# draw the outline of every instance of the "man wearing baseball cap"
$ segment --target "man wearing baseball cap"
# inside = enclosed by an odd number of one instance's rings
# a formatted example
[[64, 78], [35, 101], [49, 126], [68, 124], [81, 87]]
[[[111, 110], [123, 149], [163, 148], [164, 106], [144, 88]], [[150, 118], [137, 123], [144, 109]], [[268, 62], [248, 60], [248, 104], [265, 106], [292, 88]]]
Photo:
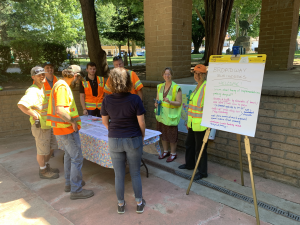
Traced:
[[94, 191], [82, 189], [85, 183], [82, 179], [82, 174], [81, 170], [83, 162], [83, 157], [82, 155], [80, 138], [78, 132], [81, 127], [81, 122], [75, 102], [72, 92], [70, 88], [71, 87], [81, 80], [80, 73], [81, 69], [80, 66], [72, 65], [69, 68], [62, 71], [63, 78], [55, 83], [50, 94], [47, 115], [47, 120], [46, 124], [53, 127], [53, 132], [57, 139], [63, 144], [65, 152], [64, 158], [65, 182], [65, 192], [71, 192], [70, 198], [73, 200], [78, 199], [83, 199], [91, 197], [94, 195]]
[[42, 116], [42, 112], [47, 102], [43, 88], [45, 81], [45, 70], [41, 67], [33, 67], [31, 70], [31, 74], [34, 84], [27, 89], [25, 94], [18, 103], [18, 107], [19, 107], [21, 111], [30, 116], [30, 119], [32, 135], [35, 137], [36, 146], [37, 150], [37, 160], [40, 167], [39, 172], [40, 178], [45, 179], [55, 179], [59, 177], [59, 170], [50, 167], [49, 161], [52, 154], [54, 150], [58, 148], [56, 140], [51, 131], [50, 126], [46, 126], [46, 117]]
[[[193, 92], [190, 96], [189, 99], [188, 120], [187, 124], [188, 134], [185, 143], [186, 151], [185, 155], [185, 159], [186, 163], [179, 166], [179, 169], [186, 169], [190, 170], [194, 169], [196, 163], [203, 143], [203, 139], [207, 128], [201, 125], [203, 112], [205, 95], [206, 89], [206, 81], [207, 71], [206, 66], [199, 64], [194, 67], [194, 79], [198, 84]], [[200, 162], [198, 166], [198, 171], [195, 176], [193, 180], [197, 180], [208, 177], [207, 170], [207, 144], [206, 142], [202, 155]]]

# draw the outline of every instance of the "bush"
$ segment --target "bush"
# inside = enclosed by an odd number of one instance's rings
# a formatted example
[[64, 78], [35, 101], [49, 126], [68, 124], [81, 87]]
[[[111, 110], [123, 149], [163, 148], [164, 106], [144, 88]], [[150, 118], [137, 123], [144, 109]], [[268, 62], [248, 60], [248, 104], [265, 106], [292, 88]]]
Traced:
[[41, 65], [43, 61], [42, 56], [43, 58], [42, 45], [42, 44], [36, 41], [26, 40], [16, 40], [11, 42], [11, 45], [18, 61], [20, 69], [21, 69], [21, 73], [26, 74], [30, 74], [30, 71], [32, 67], [39, 65]]
[[0, 74], [2, 74], [6, 73], [6, 69], [7, 70], [9, 66], [13, 61], [14, 60], [11, 54], [11, 50], [10, 46], [2, 45], [0, 43]]
[[63, 44], [47, 42], [43, 44], [43, 56], [45, 61], [50, 62], [54, 64], [54, 70], [58, 72], [58, 68], [62, 66], [63, 62], [67, 59], [66, 46], [63, 45]]

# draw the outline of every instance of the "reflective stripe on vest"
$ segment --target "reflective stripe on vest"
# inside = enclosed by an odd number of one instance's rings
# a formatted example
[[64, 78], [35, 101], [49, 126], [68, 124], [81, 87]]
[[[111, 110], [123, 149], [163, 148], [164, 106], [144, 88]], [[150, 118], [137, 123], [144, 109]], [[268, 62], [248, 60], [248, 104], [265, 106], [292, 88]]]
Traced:
[[[171, 126], [177, 126], [180, 120], [181, 114], [182, 104], [179, 106], [174, 106], [168, 103], [163, 101], [165, 83], [164, 83], [157, 86], [158, 95], [158, 99], [162, 101], [161, 108], [161, 114], [156, 116], [157, 121], [164, 124], [164, 125]], [[167, 96], [170, 100], [171, 101], [175, 101], [178, 92], [177, 91], [181, 87], [174, 82], [172, 82], [172, 84], [169, 91], [168, 90]]]
[[85, 106], [87, 110], [95, 110], [96, 108], [101, 109], [103, 97], [104, 79], [105, 78], [101, 77], [97, 76], [98, 88], [98, 95], [97, 97], [93, 96], [92, 89], [90, 83], [87, 81], [82, 81], [83, 87], [84, 87], [85, 97]]
[[204, 90], [206, 86], [206, 82], [202, 87], [200, 92], [197, 98], [197, 96], [194, 96], [199, 92], [198, 90], [196, 94], [195, 92], [192, 98], [196, 97], [197, 99], [197, 103], [196, 102], [197, 106], [193, 105], [195, 101], [193, 98], [193, 100], [189, 102], [188, 116], [199, 118], [202, 118], [203, 111], [203, 107], [201, 107], [201, 104], [203, 100]]
[[61, 80], [57, 82], [56, 83], [51, 90], [48, 107], [47, 120], [46, 124], [53, 127], [58, 128], [66, 128], [72, 126], [70, 123], [66, 122], [58, 116], [56, 115], [55, 110], [55, 102], [54, 93], [55, 89], [59, 86], [65, 86], [67, 89], [69, 96], [71, 99], [71, 103], [69, 107], [64, 109], [69, 111], [69, 114], [73, 120], [77, 122], [77, 124], [81, 125], [80, 119], [75, 103], [73, 95], [70, 89], [67, 85], [63, 80]]

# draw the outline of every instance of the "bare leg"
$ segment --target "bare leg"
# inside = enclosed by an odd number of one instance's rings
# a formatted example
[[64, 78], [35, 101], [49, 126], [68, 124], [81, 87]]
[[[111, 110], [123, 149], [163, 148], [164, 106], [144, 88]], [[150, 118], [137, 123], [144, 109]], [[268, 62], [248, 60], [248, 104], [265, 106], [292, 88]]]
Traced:
[[40, 167], [45, 167], [45, 163], [46, 161], [45, 160], [47, 156], [43, 155], [38, 155], [37, 153], [37, 160]]
[[171, 153], [172, 154], [176, 154], [177, 142], [173, 143], [170, 143]]
[[50, 152], [50, 154], [45, 156], [45, 162], [49, 162], [50, 159], [52, 154], [53, 154], [54, 150], [55, 149], [51, 149]]
[[170, 142], [164, 141], [162, 139], [162, 143], [164, 151], [169, 151], [168, 143]]

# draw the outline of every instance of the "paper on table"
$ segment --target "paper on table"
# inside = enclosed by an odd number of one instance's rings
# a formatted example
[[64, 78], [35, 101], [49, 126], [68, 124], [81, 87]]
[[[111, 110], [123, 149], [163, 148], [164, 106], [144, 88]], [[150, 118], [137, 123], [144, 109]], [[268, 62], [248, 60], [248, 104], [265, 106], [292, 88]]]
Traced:
[[[92, 121], [92, 119], [87, 117], [88, 116], [81, 116], [82, 128], [79, 132], [84, 133], [93, 137], [107, 141], [108, 141], [108, 131], [104, 125], [102, 124], [102, 120], [100, 121]], [[146, 128], [145, 135], [145, 140], [147, 140], [153, 137], [157, 136], [161, 134], [161, 132], [153, 130], [147, 129]]]

